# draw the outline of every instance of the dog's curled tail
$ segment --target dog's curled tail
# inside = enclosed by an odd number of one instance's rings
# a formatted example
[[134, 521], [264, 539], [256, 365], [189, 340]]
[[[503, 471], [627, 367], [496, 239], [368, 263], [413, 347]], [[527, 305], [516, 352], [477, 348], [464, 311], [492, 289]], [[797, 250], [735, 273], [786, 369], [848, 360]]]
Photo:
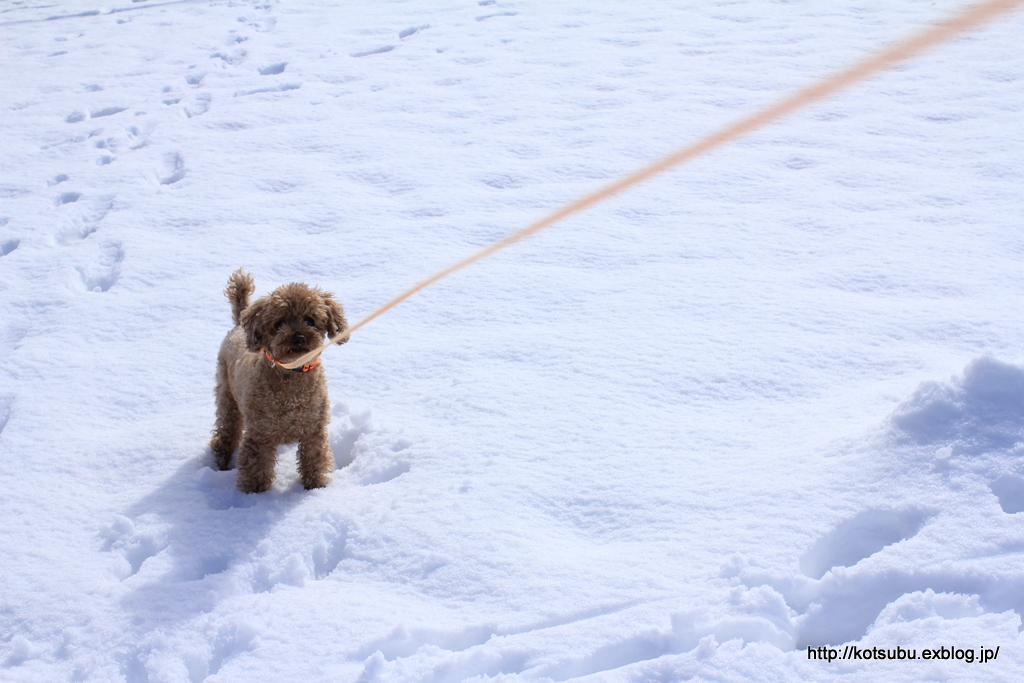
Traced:
[[230, 277], [224, 293], [226, 297], [231, 305], [233, 322], [238, 326], [241, 314], [249, 305], [249, 300], [250, 296], [255, 290], [254, 280], [250, 274], [246, 272], [243, 268], [238, 268]]

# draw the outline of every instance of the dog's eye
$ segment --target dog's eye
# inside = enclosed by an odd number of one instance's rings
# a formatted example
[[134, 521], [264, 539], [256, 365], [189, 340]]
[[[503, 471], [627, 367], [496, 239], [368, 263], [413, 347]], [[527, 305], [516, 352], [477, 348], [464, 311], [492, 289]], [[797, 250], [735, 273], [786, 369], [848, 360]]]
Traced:
[[275, 330], [280, 330], [283, 325], [283, 321], [278, 321], [274, 326]]
[[315, 327], [315, 323], [312, 318], [307, 317], [304, 322], [305, 322], [308, 327]]

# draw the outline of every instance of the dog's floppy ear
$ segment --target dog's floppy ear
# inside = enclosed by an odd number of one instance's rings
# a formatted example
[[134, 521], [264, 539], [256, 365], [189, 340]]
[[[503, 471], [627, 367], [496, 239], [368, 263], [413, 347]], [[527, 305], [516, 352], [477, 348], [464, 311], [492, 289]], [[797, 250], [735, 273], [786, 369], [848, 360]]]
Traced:
[[[348, 324], [344, 314], [342, 306], [329, 294], [322, 294], [326, 315], [326, 330], [329, 337], [333, 339], [337, 335], [348, 329]], [[340, 345], [347, 342], [350, 337], [346, 336], [336, 342]]]
[[266, 300], [259, 300], [240, 312], [239, 323], [244, 332], [247, 349], [252, 352], [258, 352], [266, 346], [265, 337], [266, 318], [268, 306]]

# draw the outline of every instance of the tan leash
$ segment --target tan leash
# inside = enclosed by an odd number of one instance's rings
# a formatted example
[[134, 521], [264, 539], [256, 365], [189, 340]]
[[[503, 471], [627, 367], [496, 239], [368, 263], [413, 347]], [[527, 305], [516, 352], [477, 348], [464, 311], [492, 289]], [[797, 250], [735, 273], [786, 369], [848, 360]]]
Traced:
[[910, 37], [903, 42], [874, 54], [827, 79], [797, 92], [751, 115], [721, 129], [669, 155], [563, 207], [518, 231], [416, 284], [316, 349], [281, 367], [289, 369], [299, 368], [318, 357], [325, 349], [437, 281], [498, 251], [528, 237], [565, 218], [628, 188], [808, 105], [946, 40], [1020, 4], [1023, 0], [992, 0], [967, 9], [936, 25]]

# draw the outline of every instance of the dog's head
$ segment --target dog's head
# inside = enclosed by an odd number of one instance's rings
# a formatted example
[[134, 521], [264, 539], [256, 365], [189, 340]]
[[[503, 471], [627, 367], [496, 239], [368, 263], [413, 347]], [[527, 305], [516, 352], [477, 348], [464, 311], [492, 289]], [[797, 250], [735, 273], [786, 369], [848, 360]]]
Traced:
[[[241, 312], [239, 322], [245, 334], [246, 345], [250, 351], [255, 352], [265, 349], [279, 362], [289, 362], [308, 352], [323, 343], [325, 337], [333, 337], [348, 328], [341, 305], [328, 293], [301, 283], [292, 283], [281, 287], [256, 301]], [[344, 343], [349, 339], [345, 336], [338, 343]]]

